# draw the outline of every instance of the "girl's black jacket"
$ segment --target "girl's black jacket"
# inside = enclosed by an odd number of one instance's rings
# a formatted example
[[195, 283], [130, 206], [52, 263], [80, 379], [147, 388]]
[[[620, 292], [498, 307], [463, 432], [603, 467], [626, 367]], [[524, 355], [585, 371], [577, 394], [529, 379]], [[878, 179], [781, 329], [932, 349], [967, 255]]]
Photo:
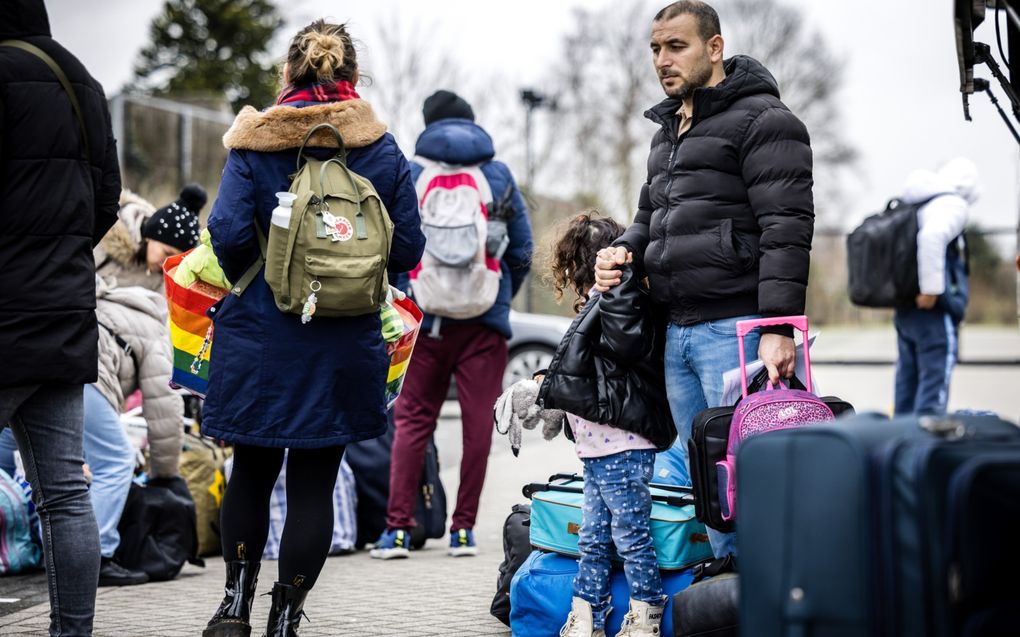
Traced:
[[[670, 448], [677, 436], [666, 396], [664, 370], [665, 321], [656, 316], [648, 291], [629, 267], [624, 267], [621, 284], [602, 294], [594, 293], [572, 323], [554, 355], [539, 391], [538, 403], [545, 408], [560, 409], [590, 421], [612, 426], [638, 434], [653, 442], [659, 451]], [[565, 427], [566, 435], [573, 440], [571, 428]]]

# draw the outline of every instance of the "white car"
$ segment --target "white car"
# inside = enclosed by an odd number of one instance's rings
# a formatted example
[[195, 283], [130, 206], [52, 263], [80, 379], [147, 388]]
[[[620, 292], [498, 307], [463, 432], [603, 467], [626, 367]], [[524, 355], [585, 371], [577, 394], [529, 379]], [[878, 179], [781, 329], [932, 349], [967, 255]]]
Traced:
[[[558, 315], [525, 313], [510, 310], [509, 318], [513, 337], [508, 342], [508, 362], [504, 372], [502, 385], [504, 390], [516, 381], [526, 378], [531, 378], [534, 372], [548, 367], [559, 344], [571, 323], [570, 319]], [[456, 384], [452, 377], [446, 400], [456, 400]]]
[[548, 367], [555, 351], [571, 323], [570, 319], [557, 315], [524, 313], [511, 311], [509, 316], [513, 337], [508, 341], [509, 357], [503, 379], [503, 389], [523, 378], [530, 378], [535, 371]]

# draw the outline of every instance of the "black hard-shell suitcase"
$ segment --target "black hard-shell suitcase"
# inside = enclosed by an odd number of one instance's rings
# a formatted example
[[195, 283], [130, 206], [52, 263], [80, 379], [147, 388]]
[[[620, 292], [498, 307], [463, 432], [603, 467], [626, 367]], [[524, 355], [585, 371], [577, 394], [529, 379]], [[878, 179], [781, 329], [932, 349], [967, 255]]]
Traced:
[[741, 626], [753, 626], [756, 637], [807, 635], [829, 637], [1000, 635], [997, 626], [1020, 626], [1020, 581], [1018, 577], [1020, 518], [1020, 428], [993, 416], [905, 417], [890, 421], [877, 415], [862, 415], [831, 424], [776, 432], [748, 439], [738, 452], [738, 481]]
[[[736, 406], [709, 408], [698, 413], [692, 424], [692, 434], [688, 443], [690, 470], [695, 500], [696, 518], [707, 526], [722, 532], [731, 532], [735, 529], [734, 520], [723, 520], [720, 502], [717, 463], [726, 459], [730, 427], [736, 407]], [[837, 418], [854, 413], [852, 405], [835, 396], [821, 397]], [[748, 394], [763, 390], [768, 377], [767, 371], [763, 369], [749, 382]], [[789, 386], [793, 389], [805, 389], [804, 385], [795, 377], [790, 379]]]

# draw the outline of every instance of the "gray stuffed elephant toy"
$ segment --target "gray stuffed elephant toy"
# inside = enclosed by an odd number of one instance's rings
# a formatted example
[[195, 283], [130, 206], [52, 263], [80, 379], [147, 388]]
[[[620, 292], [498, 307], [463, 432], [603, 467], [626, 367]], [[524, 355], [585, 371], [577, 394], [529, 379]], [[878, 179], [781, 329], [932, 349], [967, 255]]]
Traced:
[[526, 379], [513, 384], [497, 399], [494, 409], [494, 418], [497, 432], [508, 435], [514, 457], [518, 456], [522, 441], [522, 429], [536, 429], [540, 424], [543, 436], [547, 441], [555, 438], [564, 426], [565, 412], [557, 409], [543, 409], [536, 402], [539, 391], [539, 385], [535, 380]]

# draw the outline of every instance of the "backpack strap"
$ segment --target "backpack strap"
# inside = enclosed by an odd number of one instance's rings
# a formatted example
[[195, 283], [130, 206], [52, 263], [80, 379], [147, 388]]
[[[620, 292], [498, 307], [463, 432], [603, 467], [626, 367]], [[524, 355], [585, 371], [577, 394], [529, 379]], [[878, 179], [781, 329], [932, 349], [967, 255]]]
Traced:
[[915, 206], [918, 208], [927, 204], [939, 197], [950, 195], [960, 196], [957, 193], [950, 191], [934, 193], [926, 198], [912, 204], [908, 204], [898, 197], [891, 199], [887, 202], [886, 211], [893, 210], [902, 206], [911, 205]]
[[45, 63], [52, 71], [68, 96], [77, 119], [85, 151], [85, 159], [88, 160], [91, 156], [87, 133], [81, 108], [77, 96], [66, 75], [52, 57], [36, 46], [21, 40], [5, 40], [0, 42], [0, 46], [4, 46], [22, 50], [36, 57]]
[[132, 360], [135, 367], [135, 381], [136, 387], [140, 385], [139, 377], [140, 373], [140, 364], [135, 352], [131, 345], [110, 327], [102, 322], [97, 320], [97, 325], [107, 331], [114, 339], [116, 343]]
[[357, 199], [357, 212], [355, 216], [356, 235], [358, 240], [364, 240], [368, 238], [367, 229], [365, 218], [362, 208], [361, 197], [361, 192], [356, 181], [344, 162], [338, 157], [334, 157], [322, 163], [319, 174], [319, 186], [323, 199], [326, 195], [324, 182], [326, 170], [331, 163], [335, 163], [339, 165], [341, 170], [349, 181]]
[[337, 128], [331, 124], [327, 123], [322, 123], [311, 128], [306, 134], [299, 149], [296, 164], [296, 170], [300, 170], [301, 166], [301, 160], [304, 155], [305, 148], [313, 134], [320, 129], [326, 129], [332, 132], [338, 144], [338, 151], [335, 157], [339, 161], [346, 166], [347, 160], [347, 150], [342, 137]]
[[267, 240], [257, 222], [253, 221], [260, 248], [260, 254], [253, 263], [245, 272], [239, 280], [235, 283], [231, 289], [231, 293], [236, 296], [240, 297], [246, 289], [255, 279], [265, 262], [265, 257], [267, 250]]

